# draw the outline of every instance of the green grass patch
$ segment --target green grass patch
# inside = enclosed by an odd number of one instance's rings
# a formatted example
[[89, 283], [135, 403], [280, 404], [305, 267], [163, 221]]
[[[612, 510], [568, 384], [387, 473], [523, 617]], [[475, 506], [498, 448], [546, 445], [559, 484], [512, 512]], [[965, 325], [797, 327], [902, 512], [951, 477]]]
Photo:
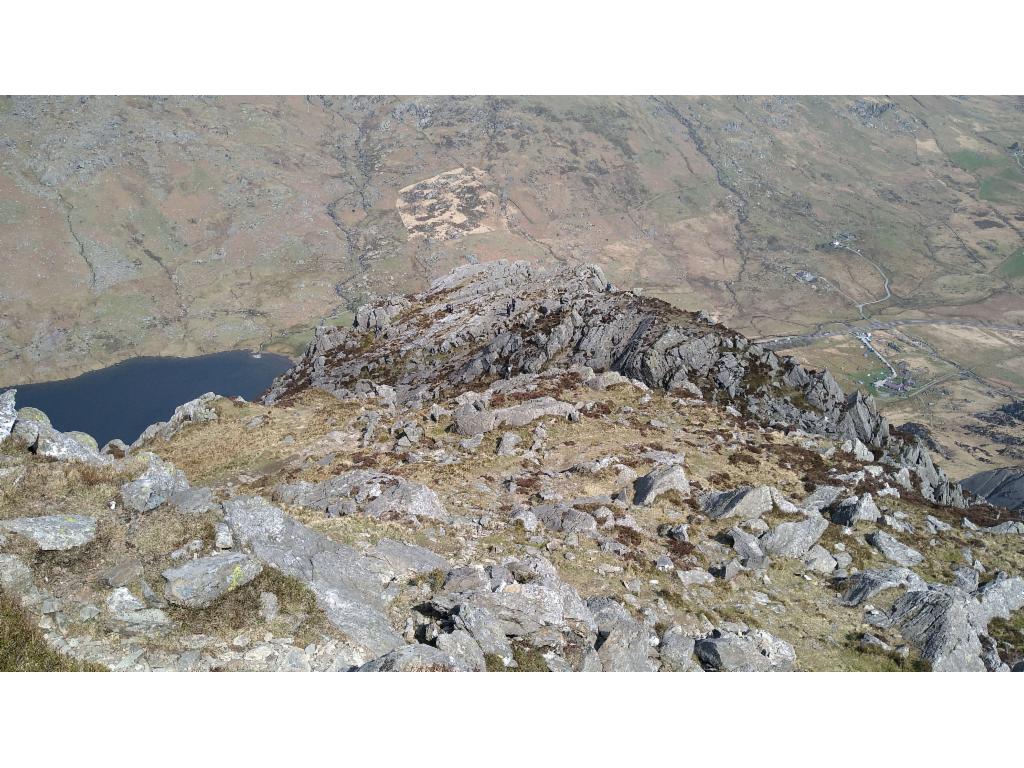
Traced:
[[994, 156], [967, 150], [961, 150], [949, 154], [949, 159], [960, 168], [967, 171], [972, 171], [989, 166], [1000, 164], [1000, 158]]
[[999, 268], [999, 273], [1005, 277], [1012, 278], [1020, 277], [1024, 276], [1024, 248], [1021, 248], [1016, 251], [1001, 264]]
[[1017, 174], [1012, 170], [982, 180], [979, 189], [979, 197], [993, 202], [1006, 203], [1016, 203], [1022, 196], [1020, 186], [1014, 182]]

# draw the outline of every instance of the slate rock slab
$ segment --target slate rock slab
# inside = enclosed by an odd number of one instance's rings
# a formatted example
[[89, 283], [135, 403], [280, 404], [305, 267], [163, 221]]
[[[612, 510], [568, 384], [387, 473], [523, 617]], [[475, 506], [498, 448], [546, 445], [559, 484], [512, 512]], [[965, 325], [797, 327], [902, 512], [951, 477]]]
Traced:
[[0, 530], [4, 530], [24, 536], [33, 540], [39, 549], [46, 551], [65, 551], [88, 544], [96, 537], [96, 520], [88, 516], [74, 514], [16, 518], [0, 522]]

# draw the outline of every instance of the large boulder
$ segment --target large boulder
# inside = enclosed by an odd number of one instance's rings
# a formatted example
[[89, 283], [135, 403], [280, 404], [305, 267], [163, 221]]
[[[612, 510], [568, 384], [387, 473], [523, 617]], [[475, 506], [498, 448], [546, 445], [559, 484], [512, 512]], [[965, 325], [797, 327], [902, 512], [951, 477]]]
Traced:
[[660, 496], [671, 491], [677, 492], [684, 497], [689, 496], [690, 486], [683, 467], [678, 464], [670, 464], [657, 467], [647, 474], [636, 479], [633, 484], [634, 490], [633, 503], [639, 505], [650, 505]]
[[975, 619], [979, 625], [986, 627], [991, 620], [996, 618], [1009, 619], [1011, 614], [1024, 608], [1024, 577], [1018, 576], [1011, 577], [1000, 571], [995, 577], [977, 590], [976, 594], [979, 604], [975, 609]]
[[248, 583], [262, 571], [262, 565], [252, 557], [237, 551], [207, 556], [189, 561], [182, 566], [164, 571], [162, 575], [167, 580], [165, 595], [168, 601], [175, 604], [193, 608], [203, 608], [210, 605], [226, 593]]
[[587, 605], [597, 625], [596, 647], [603, 671], [643, 672], [656, 671], [657, 667], [653, 660], [654, 654], [649, 631], [635, 620], [621, 604], [611, 598], [599, 597], [587, 600]]
[[831, 519], [833, 523], [847, 527], [851, 526], [860, 521], [876, 523], [881, 517], [881, 512], [875, 503], [870, 493], [865, 493], [860, 496], [849, 497], [843, 501], [833, 510]]
[[517, 428], [525, 426], [540, 418], [551, 417], [574, 419], [578, 418], [578, 413], [574, 405], [547, 396], [530, 400], [506, 408], [491, 409], [486, 398], [466, 398], [455, 410], [453, 414], [454, 431], [461, 435], [470, 436], [487, 433], [502, 426]]
[[711, 492], [700, 495], [699, 500], [702, 511], [712, 519], [717, 519], [729, 517], [739, 517], [743, 519], [753, 519], [771, 511], [774, 507], [770, 486], [742, 486], [736, 489], [720, 492]]
[[850, 576], [845, 583], [846, 589], [841, 599], [842, 604], [849, 606], [857, 606], [884, 590], [898, 588], [902, 588], [911, 591], [919, 591], [927, 589], [927, 585], [921, 577], [906, 567], [893, 567], [881, 569], [866, 569]]
[[783, 522], [761, 536], [759, 540], [760, 545], [765, 554], [769, 556], [779, 557], [802, 558], [816, 544], [828, 526], [828, 521], [818, 513], [810, 513], [803, 520]]
[[959, 588], [942, 585], [929, 585], [928, 590], [908, 592], [895, 602], [890, 617], [891, 624], [900, 631], [906, 641], [915, 647], [924, 659], [930, 663], [934, 671], [985, 671], [986, 667], [981, 657], [983, 649], [978, 634], [985, 629], [977, 624], [973, 615], [973, 599]]
[[39, 549], [46, 551], [64, 551], [85, 545], [92, 541], [96, 534], [96, 520], [92, 517], [75, 514], [61, 514], [48, 516], [15, 518], [0, 521], [0, 531], [5, 530], [31, 539]]
[[704, 672], [695, 656], [695, 638], [683, 634], [681, 627], [676, 626], [665, 631], [662, 636], [658, 648], [659, 657], [662, 671], [683, 672]]
[[712, 671], [737, 672], [791, 671], [796, 660], [796, 656], [792, 646], [763, 630], [755, 630], [742, 634], [738, 634], [716, 630], [711, 636], [697, 641], [695, 645], [695, 652], [705, 668]]

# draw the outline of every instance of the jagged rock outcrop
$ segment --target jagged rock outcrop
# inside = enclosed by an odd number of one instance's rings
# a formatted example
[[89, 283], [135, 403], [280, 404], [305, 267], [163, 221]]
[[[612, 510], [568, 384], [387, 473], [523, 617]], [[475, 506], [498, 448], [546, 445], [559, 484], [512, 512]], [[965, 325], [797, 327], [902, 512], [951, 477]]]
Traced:
[[[319, 327], [301, 362], [276, 381], [263, 400], [269, 404], [312, 386], [342, 395], [366, 390], [365, 380], [392, 387], [398, 400], [409, 402], [501, 378], [553, 368], [588, 367], [596, 372], [614, 371], [645, 385], [734, 406], [749, 418], [861, 443], [916, 471], [922, 494], [943, 504], [964, 505], [961, 489], [933, 465], [925, 447], [893, 435], [871, 399], [857, 392], [847, 396], [828, 372], [809, 371], [791, 358], [779, 356], [699, 314], [684, 312], [656, 299], [611, 289], [600, 268], [592, 265], [545, 272], [524, 262], [465, 265], [434, 281], [427, 291], [410, 297], [382, 299], [357, 311], [353, 329]], [[498, 416], [485, 404], [466, 402], [455, 416], [461, 434], [476, 434], [496, 428]]]
[[129, 450], [135, 450], [156, 439], [167, 441], [183, 428], [189, 425], [212, 421], [218, 418], [217, 413], [209, 404], [218, 397], [215, 393], [209, 392], [177, 407], [168, 421], [155, 423], [146, 428], [138, 438], [130, 446]]

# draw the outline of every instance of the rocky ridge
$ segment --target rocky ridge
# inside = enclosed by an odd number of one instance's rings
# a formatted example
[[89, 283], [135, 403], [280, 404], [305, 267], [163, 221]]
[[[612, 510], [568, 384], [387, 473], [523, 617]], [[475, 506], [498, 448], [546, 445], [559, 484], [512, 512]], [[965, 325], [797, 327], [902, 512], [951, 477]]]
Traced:
[[85, 435], [58, 432], [39, 411], [17, 407], [13, 390], [0, 394], [0, 590], [16, 597], [52, 648], [77, 659], [119, 670], [606, 671], [772, 671], [834, 669], [1007, 670], [1024, 662], [1024, 525], [989, 506], [967, 505], [920, 445], [893, 434], [868, 399], [844, 396], [827, 373], [809, 372], [704, 319], [607, 286], [594, 267], [541, 275], [518, 263], [461, 269], [418, 297], [383, 300], [360, 310], [353, 330], [320, 329], [304, 360], [257, 404], [203, 395], [128, 444], [98, 446]]
[[[765, 426], [804, 431], [856, 442], [868, 458], [876, 450], [882, 463], [906, 467], [915, 475], [915, 486], [927, 500], [964, 507], [963, 489], [947, 478], [918, 439], [896, 436], [871, 399], [857, 392], [847, 396], [828, 372], [808, 370], [788, 356], [781, 356], [718, 324], [702, 313], [687, 313], [656, 299], [613, 288], [597, 265], [553, 270], [538, 269], [523, 261], [466, 265], [433, 282], [428, 291], [411, 297], [388, 297], [358, 308], [353, 329], [320, 327], [300, 363], [280, 378], [264, 399], [269, 405], [307, 386], [346, 396], [385, 386], [393, 389], [396, 402], [417, 403], [522, 374], [535, 374], [551, 369], [585, 366], [597, 373], [616, 373], [651, 387], [732, 407]], [[493, 429], [509, 417], [507, 413], [493, 412], [477, 401], [471, 415], [469, 402], [462, 403], [461, 431]], [[544, 408], [559, 408], [552, 400]]]

